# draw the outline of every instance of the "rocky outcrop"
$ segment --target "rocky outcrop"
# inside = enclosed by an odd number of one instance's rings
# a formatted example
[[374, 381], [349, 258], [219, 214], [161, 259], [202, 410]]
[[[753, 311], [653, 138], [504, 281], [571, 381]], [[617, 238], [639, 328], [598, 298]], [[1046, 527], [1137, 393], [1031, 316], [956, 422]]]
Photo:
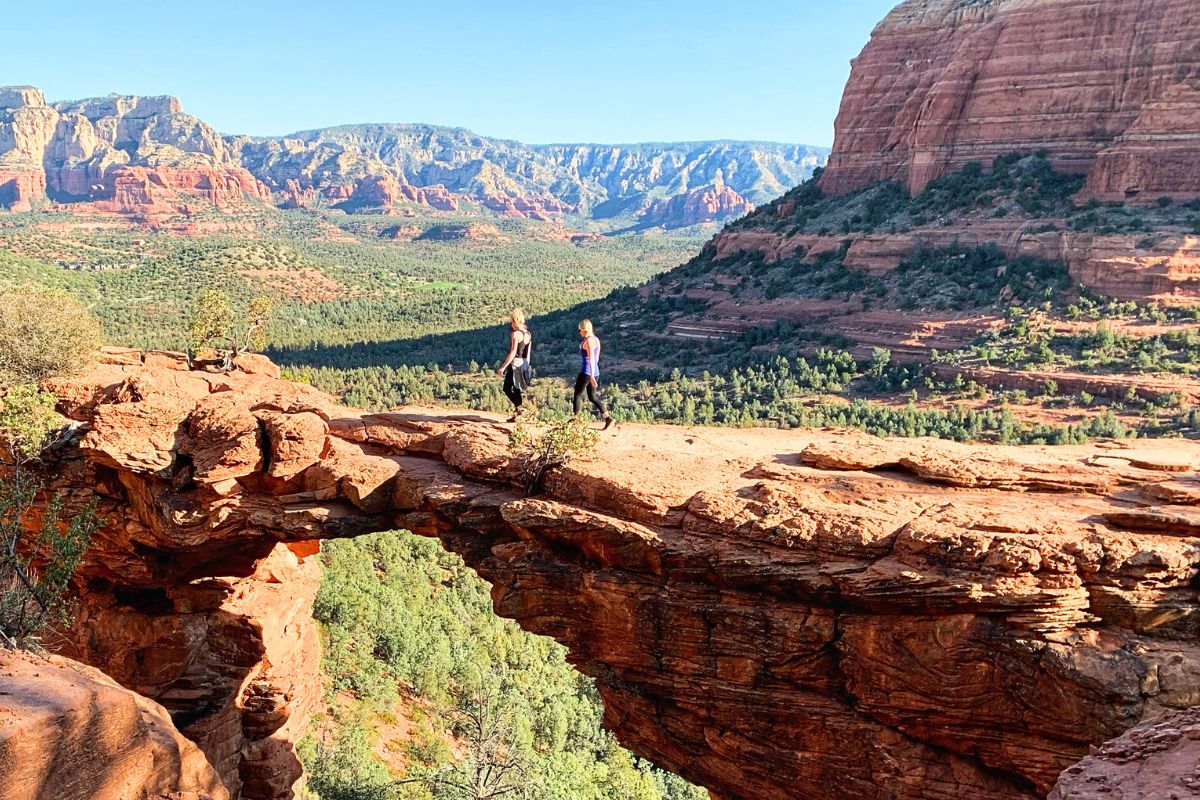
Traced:
[[[291, 799], [303, 771], [293, 748], [304, 734], [308, 716], [321, 701], [320, 644], [311, 613], [320, 578], [319, 567], [312, 557], [319, 547], [296, 543], [274, 547], [247, 576], [212, 576], [175, 582], [127, 584], [116, 578], [94, 578], [82, 594], [73, 634], [60, 652], [97, 667], [129, 689], [162, 705], [172, 716], [182, 734], [197, 743], [234, 798]], [[120, 558], [116, 546], [109, 544], [112, 559]]]
[[1138, 725], [1120, 737], [1103, 745], [1077, 765], [1065, 771], [1050, 796], [1051, 800], [1092, 800], [1099, 797], [1108, 800], [1194, 800], [1200, 797], [1200, 708], [1180, 712], [1171, 712]]
[[481, 202], [484, 207], [504, 215], [546, 221], [568, 213], [575, 213], [577, 209], [550, 195], [537, 196], [505, 195], [488, 193], [481, 198]]
[[1090, 173], [1085, 194], [1117, 200], [1200, 196], [1200, 109], [1200, 43], [1192, 33], [1200, 22], [1200, 10], [1192, 0], [1047, 0], [1041, 3], [1024, 0], [905, 0], [881, 22], [854, 64], [836, 123], [835, 145], [820, 185], [828, 193], [841, 194], [885, 180], [900, 180], [912, 191], [971, 160], [990, 164], [997, 154], [1046, 150], [1059, 169]]
[[[502, 214], [545, 221], [576, 212], [601, 219], [636, 212], [657, 199], [689, 194], [687, 220], [724, 220], [737, 202], [764, 202], [807, 179], [824, 160], [824, 148], [753, 142], [714, 142], [632, 145], [530, 145], [483, 137], [466, 130], [424, 125], [348, 125], [273, 138], [223, 137], [204, 122], [185, 113], [177, 98], [119, 96], [52, 104], [34, 87], [0, 87], [0, 208], [26, 212], [52, 201], [84, 210], [147, 216], [186, 213], [190, 203], [205, 201], [225, 208], [246, 202], [273, 202], [285, 208], [311, 207], [327, 201], [347, 211], [386, 212], [406, 203], [441, 211], [457, 211], [466, 203]], [[726, 180], [730, 188], [706, 200], [701, 197], [714, 182]]]
[[728, 258], [740, 253], [754, 253], [770, 264], [801, 254], [806, 261], [846, 248], [843, 263], [849, 268], [877, 275], [884, 274], [923, 248], [977, 247], [994, 243], [1010, 256], [1028, 256], [1065, 263], [1074, 281], [1102, 295], [1118, 299], [1181, 305], [1200, 302], [1200, 236], [1185, 234], [1177, 230], [1163, 232], [1153, 237], [1153, 246], [1147, 249], [1144, 234], [1103, 234], [1069, 231], [1061, 220], [1049, 224], [1016, 218], [969, 221], [958, 225], [931, 224], [903, 232], [793, 235], [764, 228], [727, 229], [716, 235], [710, 245], [718, 258]]
[[96, 207], [117, 213], [149, 216], [187, 212], [190, 206], [201, 200], [223, 208], [234, 206], [250, 201], [269, 202], [272, 196], [268, 190], [244, 169], [233, 167], [219, 170], [207, 168], [180, 168], [159, 166], [154, 168], [140, 167], [125, 167], [112, 171], [110, 178], [112, 187], [110, 199], [95, 203]]
[[[392, 174], [364, 177], [355, 183], [349, 197], [336, 207], [349, 211], [360, 211], [389, 212], [402, 203], [410, 203], [442, 211], [453, 211], [459, 209], [459, 200], [442, 186], [433, 186], [425, 188], [418, 188], [406, 183], [402, 185]], [[296, 205], [308, 204], [297, 202]]]
[[162, 706], [122, 687], [96, 669], [56, 656], [41, 657], [0, 648], [0, 796], [8, 800], [229, 800], [230, 795], [198, 747], [177, 731]]
[[[528, 497], [504, 427], [482, 415], [419, 411], [370, 415], [340, 407], [309, 387], [278, 381], [261, 363], [246, 363], [260, 374], [187, 372], [175, 357], [120, 352], [85, 378], [54, 384], [62, 412], [81, 423], [80, 436], [53, 467], [75, 503], [95, 492], [108, 523], [86, 555], [80, 585], [86, 611], [74, 631], [83, 657], [114, 670], [124, 684], [161, 692], [184, 730], [223, 730], [229, 694], [214, 695], [205, 676], [225, 666], [256, 686], [257, 654], [281, 616], [245, 626], [262, 636], [241, 638], [238, 606], [201, 597], [215, 579], [221, 597], [290, 552], [311, 552], [309, 541], [397, 527], [438, 538], [492, 582], [496, 611], [568, 645], [572, 662], [597, 680], [608, 724], [631, 749], [731, 800], [812, 798], [1033, 798], [1047, 795], [1062, 770], [1146, 718], [1200, 704], [1200, 609], [1195, 590], [1200, 542], [1200, 444], [1111, 443], [1058, 449], [969, 446], [930, 440], [883, 440], [852, 432], [694, 429], [631, 426], [604, 438], [596, 455], [550, 472], [543, 495]], [[123, 674], [110, 663], [131, 644], [164, 638], [178, 645], [137, 651]], [[233, 700], [245, 731], [252, 698], [243, 688]], [[225, 764], [217, 740], [197, 737], [212, 761]], [[152, 616], [164, 634], [128, 636]], [[304, 585], [282, 576], [280, 597]], [[201, 655], [233, 652], [225, 662]]]
[[140, 215], [179, 213], [190, 203], [205, 201], [223, 207], [251, 201], [269, 201], [272, 193], [234, 160], [221, 135], [200, 120], [185, 113], [176, 97], [138, 97], [114, 95], [75, 102], [48, 104], [40, 91], [31, 87], [0, 88], [0, 206], [21, 212], [50, 201], [94, 203], [93, 210]]
[[685, 227], [710, 222], [725, 222], [751, 212], [755, 206], [719, 180], [710, 186], [691, 189], [686, 193], [655, 202], [639, 213], [639, 218], [644, 225], [671, 228]]
[[30, 212], [44, 201], [46, 196], [45, 174], [36, 169], [18, 169], [12, 170], [0, 169], [0, 206], [14, 212]]

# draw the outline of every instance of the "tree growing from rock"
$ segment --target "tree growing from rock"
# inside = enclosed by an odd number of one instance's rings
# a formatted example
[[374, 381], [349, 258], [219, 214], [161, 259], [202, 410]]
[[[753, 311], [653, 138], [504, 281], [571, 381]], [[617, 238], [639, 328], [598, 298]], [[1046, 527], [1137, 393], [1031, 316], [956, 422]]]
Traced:
[[565, 465], [571, 458], [593, 452], [599, 441], [599, 434], [579, 415], [552, 422], [541, 431], [533, 430], [519, 420], [510, 433], [510, 446], [519, 459], [526, 490], [531, 493], [540, 490], [547, 473], [555, 467]]
[[213, 357], [209, 360], [224, 370], [232, 369], [234, 360], [243, 352], [254, 352], [264, 350], [267, 344], [267, 329], [274, 306], [269, 298], [259, 296], [250, 300], [239, 320], [226, 294], [219, 290], [211, 289], [203, 292], [194, 306], [188, 327], [188, 352], [191, 363], [203, 363], [197, 356], [210, 350]]

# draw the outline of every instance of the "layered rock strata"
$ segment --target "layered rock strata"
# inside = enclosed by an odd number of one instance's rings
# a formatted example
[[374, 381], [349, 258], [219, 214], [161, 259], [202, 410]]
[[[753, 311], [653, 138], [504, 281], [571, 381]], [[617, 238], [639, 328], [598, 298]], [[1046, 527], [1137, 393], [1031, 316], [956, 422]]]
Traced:
[[1113, 200], [1200, 197], [1200, 43], [1193, 33], [1200, 23], [1200, 8], [1191, 0], [976, 0], [905, 0], [883, 20], [854, 64], [836, 123], [835, 145], [820, 185], [826, 192], [841, 194], [885, 180], [900, 180], [912, 191], [970, 161], [989, 163], [1003, 153], [1046, 151], [1059, 169], [1088, 173], [1087, 195]]
[[[1111, 443], [1058, 449], [969, 446], [930, 440], [883, 440], [852, 432], [693, 429], [631, 426], [604, 437], [596, 454], [550, 472], [543, 495], [528, 497], [504, 427], [484, 415], [415, 411], [373, 415], [342, 408], [311, 388], [276, 380], [266, 365], [247, 363], [260, 374], [187, 372], [173, 356], [114, 351], [89, 377], [54, 384], [62, 411], [80, 423], [79, 439], [61, 455], [56, 472], [76, 503], [96, 492], [109, 525], [97, 536], [82, 569], [81, 656], [109, 667], [148, 616], [167, 632], [187, 626], [189, 609], [237, 609], [196, 598], [219, 575], [235, 586], [258, 575], [287, 547], [310, 553], [312, 540], [398, 527], [438, 538], [492, 582], [496, 611], [568, 645], [572, 662], [598, 682], [608, 726], [633, 750], [731, 800], [812, 798], [1033, 798], [1047, 795], [1062, 770], [1144, 719], [1200, 703], [1200, 608], [1195, 587], [1200, 548], [1200, 444]], [[254, 726], [255, 641], [227, 633], [239, 620], [210, 616], [152, 659], [127, 658], [122, 683], [159, 692], [216, 765], [227, 761], [224, 711], [231, 701], [245, 731]], [[234, 649], [254, 652], [229, 662], [248, 676], [232, 699], [199, 691], [191, 664]], [[281, 599], [295, 589], [304, 605], [304, 583], [288, 575], [276, 585]], [[257, 631], [266, 642], [283, 616], [260, 615]]]
[[139, 97], [114, 95], [75, 102], [51, 104], [33, 87], [0, 88], [0, 206], [26, 212], [51, 200], [66, 202], [98, 202], [97, 210], [136, 214], [178, 213], [200, 199], [223, 207], [251, 201], [271, 201], [271, 192], [237, 163], [222, 136], [201, 120], [185, 113], [175, 97]]
[[743, 253], [759, 254], [768, 265], [801, 253], [809, 263], [825, 253], [835, 253], [846, 247], [844, 262], [846, 267], [876, 275], [884, 274], [923, 248], [978, 247], [994, 242], [1010, 257], [1027, 256], [1066, 263], [1073, 281], [1106, 296], [1124, 300], [1180, 305], [1200, 303], [1200, 237], [1177, 230], [1164, 231], [1154, 237], [1150, 247], [1144, 234], [1098, 234], [1069, 231], [1059, 222], [1052, 231], [1023, 219], [1005, 220], [972, 220], [953, 226], [932, 224], [901, 233], [853, 233], [835, 236], [812, 234], [789, 235], [765, 229], [728, 229], [716, 235], [709, 245], [720, 259]]

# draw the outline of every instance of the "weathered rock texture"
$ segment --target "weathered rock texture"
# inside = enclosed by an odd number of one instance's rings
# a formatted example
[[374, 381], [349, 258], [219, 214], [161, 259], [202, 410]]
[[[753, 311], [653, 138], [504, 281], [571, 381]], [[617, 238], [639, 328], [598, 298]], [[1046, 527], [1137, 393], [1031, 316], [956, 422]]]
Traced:
[[[112, 96], [65, 103], [47, 103], [41, 91], [32, 87], [0, 87], [0, 208], [27, 212], [53, 201], [81, 210], [151, 216], [183, 213], [202, 200], [226, 209], [257, 201], [295, 208], [329, 202], [349, 211], [388, 211], [398, 204], [413, 204], [441, 211], [458, 211], [464, 202], [507, 215], [546, 220], [571, 212], [605, 218], [640, 210], [675, 197], [691, 196], [683, 223], [659, 210], [654, 224], [687, 224], [728, 218], [730, 205], [766, 202], [808, 178], [825, 159], [825, 148], [757, 142], [714, 142], [624, 145], [530, 145], [483, 137], [469, 131], [425, 125], [349, 125], [271, 138], [220, 135], [203, 121], [185, 113], [175, 97]], [[704, 199], [723, 180], [730, 187]]]
[[[339, 407], [313, 389], [273, 379], [266, 365], [247, 363], [260, 374], [188, 373], [170, 356], [112, 353], [89, 377], [55, 384], [63, 412], [82, 425], [55, 468], [77, 502], [95, 490], [109, 524], [97, 538], [83, 566], [82, 656], [114, 671], [122, 682], [169, 698], [176, 720], [220, 766], [237, 738], [215, 733], [239, 715], [247, 737], [239, 757], [244, 779], [258, 728], [252, 685], [270, 660], [272, 709], [290, 707], [278, 661], [255, 658], [287, 614], [247, 617], [226, 593], [287, 556], [279, 544], [311, 553], [311, 540], [400, 527], [438, 538], [491, 581], [497, 611], [566, 644], [573, 662], [598, 681], [609, 725], [630, 748], [731, 800], [811, 798], [1032, 798], [1046, 795], [1063, 769], [1147, 717], [1200, 704], [1200, 610], [1195, 585], [1200, 549], [1200, 444], [1107, 444], [1056, 449], [967, 446], [929, 440], [882, 440], [851, 432], [630, 427], [603, 439], [597, 455], [551, 472], [542, 496], [525, 497], [505, 429], [487, 417], [416, 411], [370, 415]], [[210, 655], [233, 652], [228, 669], [246, 676], [236, 694], [232, 676], [218, 693], [197, 679], [221, 668]], [[308, 584], [277, 572], [279, 603], [292, 590], [303, 607]], [[129, 645], [161, 639], [176, 643], [124, 658]], [[259, 765], [288, 761], [285, 735]], [[305, 706], [294, 680], [290, 708]]]
[[48, 104], [40, 91], [32, 87], [0, 88], [0, 206], [25, 212], [51, 199], [66, 202], [99, 201], [97, 209], [132, 214], [176, 213], [200, 199], [222, 206], [272, 199], [270, 191], [235, 161], [222, 136], [204, 122], [183, 112], [180, 102], [174, 97], [137, 97], [113, 95], [75, 102]]
[[[809, 262], [824, 253], [834, 253], [847, 246], [844, 262], [848, 268], [879, 275], [888, 271], [923, 248], [976, 247], [994, 243], [1010, 257], [1029, 256], [1066, 263], [1073, 280], [1103, 295], [1119, 299], [1180, 305], [1200, 303], [1200, 237], [1177, 230], [1162, 231], [1149, 246], [1143, 234], [1103, 234], [1070, 231], [1061, 220], [1053, 230], [1045, 230], [1045, 223], [1015, 218], [996, 220], [970, 219], [951, 226], [933, 223], [904, 232], [852, 233], [842, 235], [788, 234], [762, 228], [727, 229], [717, 234], [710, 243], [720, 258], [743, 252], [760, 254], [769, 265], [802, 252]], [[755, 219], [759, 225], [768, 220]]]
[[692, 189], [685, 193], [655, 202], [638, 214], [643, 225], [673, 228], [689, 226], [709, 222], [725, 222], [748, 213], [754, 209], [754, 205], [724, 183], [719, 174], [717, 179], [710, 185]]
[[1200, 196], [1200, 38], [1200, 7], [1192, 0], [906, 0], [882, 21], [854, 65], [837, 120], [834, 149], [820, 186], [837, 195], [885, 180], [899, 180], [916, 192], [932, 179], [974, 160], [988, 163], [1004, 152], [1047, 150], [1058, 168], [1089, 173], [1085, 194], [1111, 199]]
[[1051, 800], [1092, 800], [1099, 797], [1108, 800], [1193, 800], [1200, 797], [1200, 708], [1180, 712], [1172, 712], [1140, 724], [1120, 737], [1105, 744], [1077, 765], [1065, 771], [1050, 796]]
[[197, 745], [180, 735], [162, 706], [122, 687], [98, 670], [57, 656], [40, 657], [18, 651], [0, 649], [0, 796], [8, 800], [228, 800], [229, 794]]

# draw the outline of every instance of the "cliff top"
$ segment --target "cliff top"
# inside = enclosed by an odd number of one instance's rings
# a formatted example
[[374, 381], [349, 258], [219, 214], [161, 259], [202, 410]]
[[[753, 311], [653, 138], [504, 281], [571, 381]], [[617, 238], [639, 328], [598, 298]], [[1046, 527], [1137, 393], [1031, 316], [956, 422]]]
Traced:
[[973, 795], [1020, 800], [1046, 796], [1062, 770], [1136, 723], [1169, 709], [1195, 705], [1200, 672], [1194, 580], [1200, 544], [1200, 442], [1116, 442], [1064, 448], [963, 445], [928, 439], [882, 439], [847, 430], [776, 430], [625, 426], [604, 435], [595, 454], [549, 471], [541, 495], [526, 495], [524, 463], [511, 451], [507, 429], [490, 414], [414, 408], [374, 415], [343, 407], [312, 388], [278, 379], [278, 370], [262, 357], [243, 357], [232, 374], [188, 371], [178, 354], [111, 350], [88, 376], [53, 383], [62, 411], [81, 424], [54, 464], [54, 479], [73, 505], [95, 496], [108, 525], [95, 536], [79, 576], [88, 593], [174, 597], [188, 608], [203, 577], [253, 575], [281, 541], [302, 558], [316, 551], [311, 541], [398, 528], [437, 538], [492, 583], [496, 611], [569, 646], [571, 661], [598, 681], [609, 727], [635, 751], [732, 800], [783, 800], [795, 796], [945, 800]]
[[[713, 497], [768, 516], [774, 521], [753, 536], [810, 537], [813, 517], [869, 518], [879, 537], [867, 549], [888, 552], [900, 531], [923, 518], [956, 518], [958, 526], [994, 543], [1013, 537], [1024, 547], [1049, 547], [1062, 557], [1071, 540], [1139, 533], [1174, 551], [1200, 532], [1199, 443], [1188, 441], [1117, 441], [1070, 447], [970, 445], [932, 439], [881, 439], [855, 431], [826, 429], [774, 430], [625, 425], [603, 436], [597, 452], [550, 473], [546, 493], [556, 500], [652, 526], [686, 526]], [[514, 486], [521, 483], [519, 459], [510, 452], [507, 428], [492, 414], [417, 408], [376, 415], [345, 408], [310, 387], [277, 379], [278, 369], [260, 357], [244, 357], [245, 370], [226, 374], [187, 371], [180, 356], [113, 349], [88, 377], [55, 383], [65, 414], [86, 424], [79, 450], [91, 461], [152, 479], [180, 480], [231, 498], [264, 491], [285, 507], [299, 503], [310, 523], [301, 539], [337, 535], [344, 520], [404, 510], [393, 494], [401, 460], [423, 459], [443, 463], [464, 480]], [[863, 533], [840, 524], [822, 532], [831, 551], [859, 552]], [[197, 532], [185, 525], [156, 532], [154, 546], [192, 550]], [[774, 508], [784, 496], [804, 509], [802, 517], [776, 518]], [[1083, 580], [1081, 564], [1063, 565], [1074, 581]], [[1041, 565], [1025, 574], [1035, 582], [1046, 578]], [[278, 481], [265, 485], [253, 476], [265, 473]], [[391, 519], [368, 522], [391, 528]], [[278, 531], [282, 539], [302, 533]]]

